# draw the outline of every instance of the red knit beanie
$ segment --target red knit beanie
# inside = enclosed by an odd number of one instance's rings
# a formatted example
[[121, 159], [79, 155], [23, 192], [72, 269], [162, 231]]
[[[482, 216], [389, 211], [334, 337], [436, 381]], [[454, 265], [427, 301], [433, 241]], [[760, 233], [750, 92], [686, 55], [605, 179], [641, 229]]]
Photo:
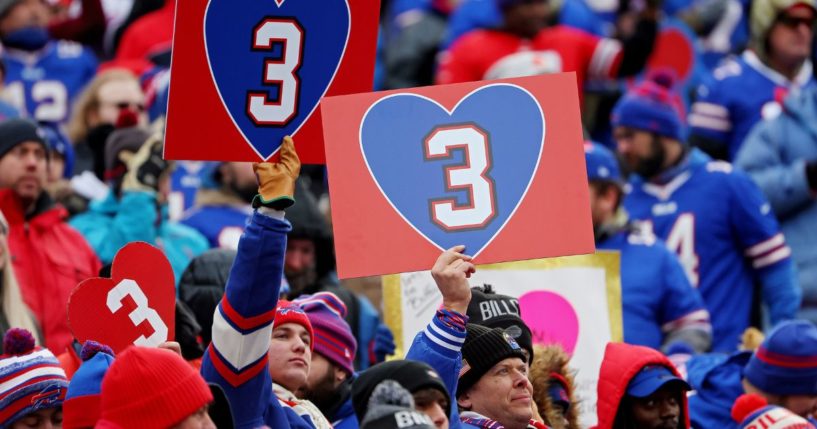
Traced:
[[213, 401], [213, 396], [204, 379], [186, 362], [178, 355], [168, 350], [133, 346], [129, 348], [118, 356], [108, 370], [102, 382], [100, 419], [95, 428], [130, 428], [157, 429], [171, 427], [179, 423], [207, 404]]
[[293, 323], [301, 325], [308, 331], [310, 338], [310, 351], [314, 350], [314, 333], [312, 325], [309, 318], [301, 307], [290, 302], [291, 301], [282, 300], [277, 304], [273, 327], [273, 328], [288, 323]]

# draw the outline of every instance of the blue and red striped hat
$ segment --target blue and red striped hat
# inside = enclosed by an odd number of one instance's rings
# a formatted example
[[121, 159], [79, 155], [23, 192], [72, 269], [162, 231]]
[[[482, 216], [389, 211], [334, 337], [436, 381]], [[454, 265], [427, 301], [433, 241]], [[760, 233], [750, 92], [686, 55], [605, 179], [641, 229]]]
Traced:
[[35, 346], [34, 338], [28, 330], [13, 328], [6, 333], [3, 343], [4, 354], [0, 356], [0, 427], [10, 427], [15, 422], [32, 413], [46, 409], [61, 407], [67, 391], [68, 380], [56, 357], [47, 349]]
[[332, 362], [350, 375], [354, 373], [354, 359], [357, 347], [357, 343], [351, 329], [345, 320], [347, 309], [344, 303], [334, 294], [330, 292], [321, 292], [311, 295], [305, 295], [292, 302], [301, 307], [309, 319], [314, 330], [313, 341], [315, 351]]
[[100, 414], [101, 386], [104, 377], [114, 360], [114, 353], [108, 346], [89, 340], [82, 346], [81, 357], [83, 362], [69, 383], [65, 400], [63, 406], [63, 428], [65, 429], [93, 427], [98, 421]]
[[809, 321], [801, 320], [793, 320], [780, 323], [766, 338], [750, 359], [744, 370], [744, 375], [751, 384], [764, 392], [779, 395], [817, 395], [817, 327]]

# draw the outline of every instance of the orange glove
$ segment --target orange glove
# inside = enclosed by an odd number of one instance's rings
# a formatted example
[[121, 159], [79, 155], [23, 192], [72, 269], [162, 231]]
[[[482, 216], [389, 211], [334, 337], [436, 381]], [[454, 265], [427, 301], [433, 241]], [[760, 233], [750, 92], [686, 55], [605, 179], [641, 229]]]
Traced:
[[259, 193], [253, 201], [253, 206], [257, 207], [262, 205], [277, 210], [282, 210], [293, 205], [295, 201], [294, 197], [295, 183], [299, 175], [301, 165], [290, 136], [285, 136], [280, 149], [280, 160], [276, 163], [263, 162], [252, 164], [259, 184]]

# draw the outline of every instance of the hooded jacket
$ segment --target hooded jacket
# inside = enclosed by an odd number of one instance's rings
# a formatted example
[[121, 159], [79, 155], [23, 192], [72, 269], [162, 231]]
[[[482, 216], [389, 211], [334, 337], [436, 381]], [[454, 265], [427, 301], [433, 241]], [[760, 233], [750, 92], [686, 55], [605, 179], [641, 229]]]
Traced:
[[[666, 356], [655, 350], [650, 348], [619, 343], [608, 343], [606, 347], [603, 361], [601, 366], [597, 390], [597, 412], [598, 422], [594, 429], [613, 429], [622, 399], [625, 397], [627, 388], [631, 379], [646, 365], [663, 365], [672, 371], [678, 378], [682, 377]], [[686, 395], [682, 395], [681, 418], [684, 428], [690, 429], [689, 415]]]
[[67, 303], [71, 292], [79, 282], [96, 275], [100, 267], [100, 262], [82, 235], [66, 223], [67, 213], [61, 206], [55, 206], [46, 193], [42, 193], [33, 212], [28, 214], [12, 190], [4, 189], [0, 191], [0, 209], [7, 218], [9, 225], [8, 241], [13, 263], [24, 301], [29, 307], [42, 328], [46, 346], [57, 354], [65, 350], [73, 339], [68, 324]]
[[803, 301], [800, 316], [817, 323], [817, 245], [817, 228], [813, 227], [817, 215], [817, 193], [809, 187], [806, 175], [806, 161], [817, 161], [817, 124], [814, 119], [817, 115], [817, 88], [809, 87], [800, 94], [786, 99], [783, 113], [774, 120], [760, 123], [748, 136], [735, 160], [736, 166], [745, 170], [766, 195], [780, 223], [782, 231], [792, 251], [792, 257], [797, 266], [800, 286], [803, 290]]
[[740, 351], [731, 355], [719, 354], [703, 354], [692, 357], [685, 365], [688, 381], [696, 393], [689, 398], [689, 410], [693, 428], [701, 428], [738, 429], [738, 424], [731, 418], [731, 408], [739, 396], [745, 393], [742, 385], [743, 371], [752, 355], [751, 351]]
[[[579, 420], [577, 398], [574, 393], [575, 385], [574, 371], [570, 370], [568, 366], [571, 357], [558, 345], [541, 346], [537, 344], [534, 348], [533, 359], [530, 368], [529, 378], [534, 388], [533, 399], [537, 406], [540, 414], [545, 421], [544, 423], [556, 429], [580, 429]], [[561, 424], [562, 414], [556, 410], [548, 391], [551, 384], [552, 372], [560, 375], [568, 384], [567, 392], [570, 405], [564, 417], [567, 421], [567, 427]]]
[[223, 295], [232, 264], [236, 256], [236, 251], [228, 249], [211, 249], [193, 259], [185, 270], [179, 284], [179, 299], [190, 308], [201, 328], [202, 343], [206, 346], [211, 342], [212, 334], [213, 313]]

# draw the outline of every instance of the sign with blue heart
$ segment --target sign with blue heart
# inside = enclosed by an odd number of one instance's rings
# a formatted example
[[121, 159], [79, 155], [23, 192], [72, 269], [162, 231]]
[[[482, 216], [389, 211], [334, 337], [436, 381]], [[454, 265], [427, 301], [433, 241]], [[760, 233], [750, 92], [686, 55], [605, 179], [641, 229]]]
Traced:
[[165, 155], [168, 159], [255, 161], [267, 160], [277, 153], [283, 136], [292, 135], [303, 163], [324, 163], [324, 156], [319, 105], [324, 96], [362, 92], [371, 90], [379, 0], [322, 0], [320, 8], [305, 0], [187, 0], [177, 4], [176, 23], [170, 88]]
[[327, 157], [338, 270], [342, 278], [429, 269], [441, 251], [461, 244], [480, 264], [593, 252], [592, 234], [575, 75], [571, 73], [497, 81], [459, 84], [329, 98], [323, 103], [324, 128], [327, 138]]

